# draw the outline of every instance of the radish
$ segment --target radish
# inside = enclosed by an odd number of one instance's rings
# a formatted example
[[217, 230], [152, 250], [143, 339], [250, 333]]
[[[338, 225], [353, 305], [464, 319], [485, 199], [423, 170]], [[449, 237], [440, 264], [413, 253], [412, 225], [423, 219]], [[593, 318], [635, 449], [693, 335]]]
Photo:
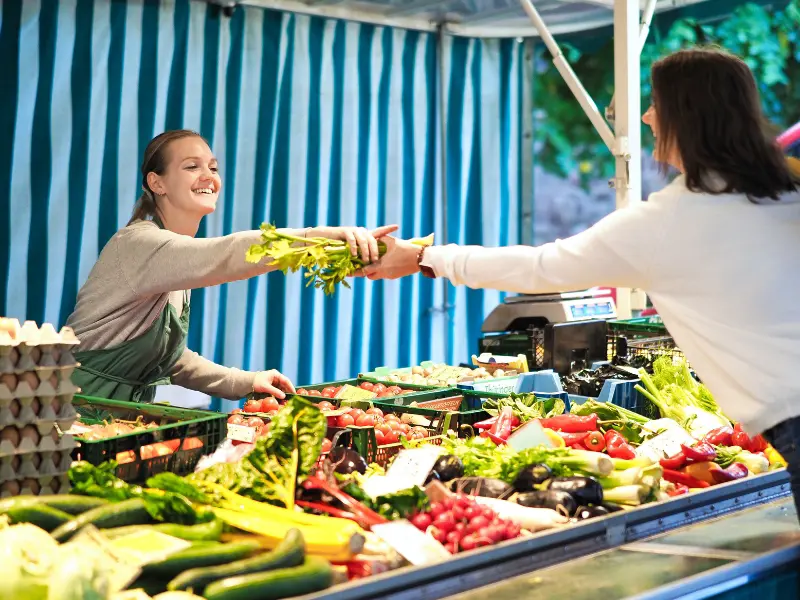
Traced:
[[411, 523], [416, 527], [422, 531], [426, 531], [431, 524], [433, 520], [430, 514], [426, 513], [418, 513], [411, 518]]
[[443, 504], [438, 502], [432, 502], [429, 513], [433, 519], [437, 518], [438, 516], [445, 512], [445, 508]]

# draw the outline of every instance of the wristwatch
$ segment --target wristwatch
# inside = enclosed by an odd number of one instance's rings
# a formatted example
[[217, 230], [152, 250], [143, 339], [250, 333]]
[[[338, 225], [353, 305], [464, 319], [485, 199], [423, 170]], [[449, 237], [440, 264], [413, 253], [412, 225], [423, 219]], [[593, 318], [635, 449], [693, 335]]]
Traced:
[[421, 274], [426, 277], [432, 279], [436, 279], [436, 275], [432, 268], [422, 264], [424, 254], [426, 247], [423, 246], [419, 251], [417, 261], [419, 269]]

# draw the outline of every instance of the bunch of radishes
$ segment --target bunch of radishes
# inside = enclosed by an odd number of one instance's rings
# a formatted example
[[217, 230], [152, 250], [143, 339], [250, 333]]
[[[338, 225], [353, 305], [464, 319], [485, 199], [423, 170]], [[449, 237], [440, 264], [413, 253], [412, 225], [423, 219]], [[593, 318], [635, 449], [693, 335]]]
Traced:
[[442, 544], [452, 554], [498, 543], [502, 541], [518, 538], [521, 531], [520, 526], [507, 520], [503, 520], [492, 510], [482, 506], [469, 496], [464, 494], [458, 494], [444, 499], [442, 502], [432, 502], [429, 511], [415, 514], [410, 521], [420, 530], [426, 532]]

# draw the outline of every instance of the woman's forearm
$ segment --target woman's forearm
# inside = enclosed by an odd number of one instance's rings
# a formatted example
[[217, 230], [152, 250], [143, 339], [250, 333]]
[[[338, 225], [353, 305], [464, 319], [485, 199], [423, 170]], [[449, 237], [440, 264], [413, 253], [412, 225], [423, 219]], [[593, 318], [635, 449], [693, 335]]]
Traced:
[[219, 365], [190, 350], [186, 349], [172, 370], [171, 379], [173, 384], [216, 397], [232, 400], [238, 400], [252, 392], [255, 373]]

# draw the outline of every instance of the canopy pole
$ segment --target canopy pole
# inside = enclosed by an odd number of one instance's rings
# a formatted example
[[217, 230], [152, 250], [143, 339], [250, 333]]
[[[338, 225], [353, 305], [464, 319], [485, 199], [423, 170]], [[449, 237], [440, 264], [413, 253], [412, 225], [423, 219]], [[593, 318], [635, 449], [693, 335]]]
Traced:
[[534, 43], [533, 38], [527, 38], [522, 42], [524, 46], [522, 57], [522, 113], [520, 125], [522, 128], [520, 156], [522, 161], [521, 168], [521, 222], [520, 240], [523, 245], [534, 245], [534, 171], [535, 167], [534, 144], [534, 109], [533, 105], [535, 68], [534, 49]]
[[553, 57], [553, 63], [592, 123], [607, 147], [613, 152], [615, 148], [614, 134], [593, 100], [582, 84], [564, 56], [561, 50], [531, 0], [520, 0], [521, 5], [531, 19], [541, 38]]
[[[447, 233], [448, 191], [447, 164], [448, 160], [447, 143], [447, 125], [446, 80], [445, 49], [445, 34], [443, 25], [439, 24], [437, 28], [437, 38], [438, 104], [439, 124], [440, 184], [442, 227], [441, 245], [446, 245], [448, 241]], [[449, 283], [445, 278], [441, 278], [442, 294], [442, 307], [441, 311], [444, 349], [445, 360], [449, 363], [450, 351], [451, 308], [449, 300]]]
[[[641, 82], [639, 57], [640, 40], [637, 26], [639, 19], [639, 0], [614, 0], [614, 73], [616, 100], [614, 122], [616, 139], [615, 156], [615, 177], [613, 182], [616, 194], [616, 207], [618, 211], [641, 201]], [[617, 288], [617, 310], [619, 318], [631, 318], [631, 290], [626, 288]]]

